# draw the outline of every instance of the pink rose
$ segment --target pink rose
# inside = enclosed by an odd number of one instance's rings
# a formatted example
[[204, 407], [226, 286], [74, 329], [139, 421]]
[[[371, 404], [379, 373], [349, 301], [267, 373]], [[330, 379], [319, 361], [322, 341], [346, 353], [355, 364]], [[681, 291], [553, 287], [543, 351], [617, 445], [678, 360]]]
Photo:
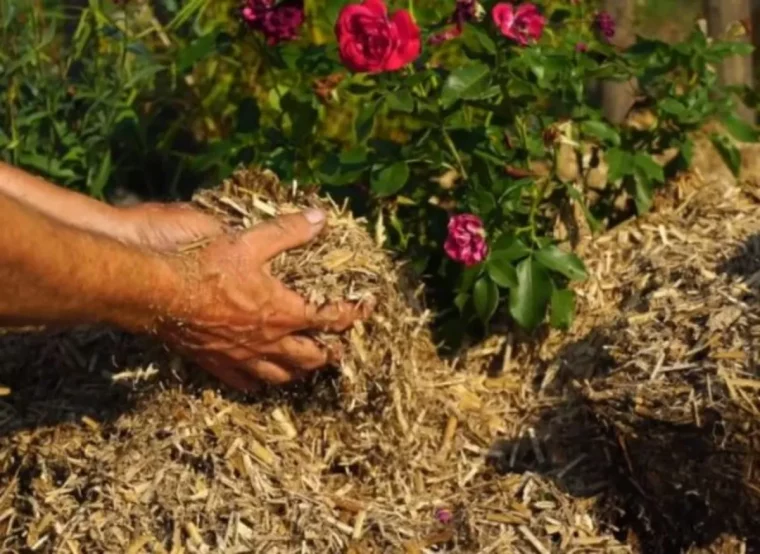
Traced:
[[539, 12], [537, 7], [530, 3], [523, 3], [515, 8], [512, 4], [502, 2], [497, 4], [492, 11], [492, 17], [494, 22], [504, 36], [516, 42], [522, 46], [528, 45], [529, 40], [537, 41], [541, 37], [546, 20]]
[[335, 26], [335, 30], [342, 62], [352, 71], [372, 73], [397, 70], [416, 59], [421, 52], [421, 33], [408, 11], [399, 9], [389, 19], [386, 6], [382, 0], [365, 0], [360, 4], [349, 4], [342, 9]]
[[485, 259], [488, 250], [485, 238], [485, 233], [482, 222], [477, 216], [470, 214], [460, 214], [451, 217], [448, 226], [448, 235], [444, 245], [444, 250], [450, 258], [467, 266], [475, 265]]

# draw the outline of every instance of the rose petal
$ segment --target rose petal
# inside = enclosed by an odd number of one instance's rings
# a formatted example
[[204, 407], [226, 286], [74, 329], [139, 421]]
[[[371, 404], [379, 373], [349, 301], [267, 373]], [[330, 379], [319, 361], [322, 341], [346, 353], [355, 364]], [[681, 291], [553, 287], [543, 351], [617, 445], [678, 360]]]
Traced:
[[414, 21], [410, 13], [405, 10], [399, 10], [391, 17], [391, 26], [395, 28], [397, 39], [397, 47], [392, 57], [386, 65], [386, 70], [396, 70], [413, 61], [419, 56], [421, 49], [421, 33], [419, 28]]
[[504, 32], [504, 27], [508, 27], [512, 25], [514, 18], [513, 5], [506, 3], [497, 3], [492, 10], [492, 17], [495, 24]]

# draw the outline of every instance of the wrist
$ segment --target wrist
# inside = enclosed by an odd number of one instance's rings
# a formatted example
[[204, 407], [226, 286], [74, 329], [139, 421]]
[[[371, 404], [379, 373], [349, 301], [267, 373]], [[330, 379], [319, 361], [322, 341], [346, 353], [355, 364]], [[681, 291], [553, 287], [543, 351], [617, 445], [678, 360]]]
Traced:
[[133, 284], [123, 290], [118, 290], [113, 296], [113, 301], [109, 303], [108, 318], [107, 323], [129, 332], [151, 334], [156, 334], [164, 321], [177, 319], [181, 312], [180, 300], [183, 296], [182, 292], [186, 288], [187, 262], [176, 256], [146, 253], [140, 273], [148, 278], [137, 288]]

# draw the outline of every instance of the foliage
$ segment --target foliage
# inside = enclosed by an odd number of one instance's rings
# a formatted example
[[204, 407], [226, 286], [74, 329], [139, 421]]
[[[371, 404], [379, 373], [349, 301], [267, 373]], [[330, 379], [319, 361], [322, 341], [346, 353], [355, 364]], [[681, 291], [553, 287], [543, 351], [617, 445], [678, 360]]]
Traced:
[[[308, 3], [300, 40], [267, 38], [263, 19], [277, 6], [265, 0], [247, 0], [246, 25], [237, 6], [198, 0], [118, 5], [93, 0], [75, 16], [73, 39], [58, 46], [57, 26], [73, 23], [51, 9], [21, 8], [23, 1], [2, 0], [4, 45], [0, 53], [0, 98], [2, 102], [0, 137], [5, 159], [45, 172], [60, 183], [88, 188], [96, 196], [109, 183], [135, 179], [152, 162], [172, 193], [180, 182], [217, 181], [243, 162], [268, 166], [285, 180], [316, 184], [332, 195], [349, 200], [355, 212], [370, 217], [378, 237], [411, 260], [416, 270], [431, 282], [444, 320], [461, 336], [461, 322], [487, 324], [495, 317], [507, 316], [529, 331], [546, 321], [561, 329], [572, 325], [575, 297], [569, 285], [587, 276], [581, 259], [557, 240], [554, 230], [560, 211], [571, 202], [580, 202], [591, 228], [600, 229], [623, 197], [638, 214], [649, 210], [656, 189], [691, 163], [693, 132], [717, 118], [734, 139], [756, 141], [758, 131], [735, 117], [731, 91], [718, 86], [712, 66], [728, 55], [749, 53], [745, 44], [710, 42], [697, 28], [682, 43], [670, 44], [641, 37], [625, 51], [608, 44], [612, 22], [606, 19], [600, 29], [597, 2], [545, 0], [533, 11], [495, 2], [397, 2], [388, 6], [391, 19], [378, 19], [354, 36], [356, 26], [344, 25], [339, 42], [332, 35], [340, 18], [352, 17], [360, 2], [337, 0]], [[637, 108], [654, 116], [648, 125], [613, 125], [603, 118], [592, 91], [599, 80], [638, 80]], [[569, 146], [609, 166], [608, 184], [592, 204], [581, 178], [589, 167], [580, 163], [577, 177], [561, 176], [560, 153]], [[716, 133], [710, 138], [733, 172], [739, 169], [740, 155], [730, 138]], [[355, 48], [362, 40], [373, 47], [391, 40], [396, 52], [368, 63]], [[457, 214], [469, 214], [477, 223], [449, 224]]]

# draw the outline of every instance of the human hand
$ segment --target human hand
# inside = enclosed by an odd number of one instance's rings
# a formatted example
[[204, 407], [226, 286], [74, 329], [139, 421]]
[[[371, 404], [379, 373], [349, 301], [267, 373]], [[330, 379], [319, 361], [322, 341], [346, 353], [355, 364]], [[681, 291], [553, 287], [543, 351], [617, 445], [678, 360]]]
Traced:
[[219, 236], [208, 246], [196, 252], [185, 267], [182, 286], [169, 311], [169, 317], [158, 324], [157, 335], [174, 349], [192, 359], [217, 378], [236, 389], [251, 390], [260, 381], [276, 384], [284, 384], [298, 379], [337, 360], [340, 353], [300, 333], [318, 330], [341, 332], [350, 327], [356, 320], [368, 317], [372, 305], [341, 302], [318, 307], [310, 304], [271, 275], [269, 262], [280, 253], [307, 243], [316, 237], [324, 227], [324, 213], [310, 210], [301, 214], [287, 215], [256, 226], [244, 233]]
[[148, 202], [118, 209], [117, 224], [113, 229], [122, 242], [161, 251], [169, 251], [200, 240], [220, 235], [223, 230], [222, 224], [214, 217], [203, 213], [187, 203], [168, 203]]

